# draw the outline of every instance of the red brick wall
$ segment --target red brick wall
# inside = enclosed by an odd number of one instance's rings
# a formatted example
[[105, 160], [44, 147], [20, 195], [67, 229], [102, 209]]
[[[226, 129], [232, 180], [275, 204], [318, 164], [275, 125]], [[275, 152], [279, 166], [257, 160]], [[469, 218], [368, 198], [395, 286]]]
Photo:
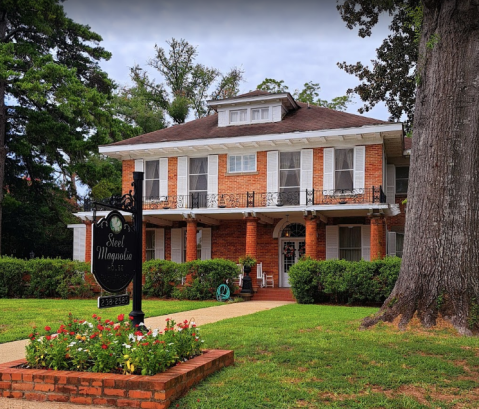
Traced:
[[131, 190], [133, 189], [131, 185], [133, 181], [133, 173], [135, 170], [135, 161], [133, 160], [124, 160], [126, 161], [122, 161], [122, 194], [126, 194]]
[[92, 255], [91, 251], [92, 247], [92, 222], [90, 221], [85, 221], [84, 224], [86, 225], [85, 242], [85, 261], [87, 262], [91, 262]]
[[218, 155], [218, 194], [255, 192], [262, 193], [267, 191], [267, 183], [266, 179], [267, 165], [266, 152], [257, 152], [257, 172], [240, 174], [227, 174], [227, 154]]
[[171, 196], [176, 196], [177, 194], [177, 177], [178, 161], [177, 157], [170, 157], [168, 160], [168, 195]]
[[383, 145], [367, 145], [365, 154], [366, 158], [365, 169], [365, 188], [369, 189], [373, 186], [378, 187], [383, 184]]

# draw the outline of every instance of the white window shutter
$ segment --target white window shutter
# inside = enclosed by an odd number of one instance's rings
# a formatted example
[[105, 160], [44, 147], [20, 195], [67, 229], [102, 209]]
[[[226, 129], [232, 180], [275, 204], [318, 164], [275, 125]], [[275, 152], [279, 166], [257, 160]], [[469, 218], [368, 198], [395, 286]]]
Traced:
[[155, 229], [155, 259], [159, 259], [164, 260], [165, 258], [165, 248], [164, 233], [164, 229]]
[[326, 226], [326, 260], [333, 259], [339, 259], [339, 226]]
[[203, 260], [207, 260], [211, 259], [211, 228], [203, 228], [202, 230], [201, 253], [201, 259]]
[[361, 247], [362, 251], [361, 255], [362, 259], [366, 261], [370, 261], [370, 250], [371, 242], [370, 244], [371, 238], [371, 233], [370, 235], [371, 230], [370, 225], [363, 225], [365, 226], [361, 226]]
[[395, 165], [389, 164], [387, 166], [387, 175], [386, 196], [386, 202], [390, 204], [394, 204], [395, 202], [395, 197], [396, 185], [395, 187], [396, 178]]
[[389, 256], [396, 256], [396, 232], [388, 232], [387, 235], [387, 245], [388, 249], [387, 254]]
[[86, 239], [86, 226], [84, 225], [82, 226], [74, 227], [73, 230], [74, 237], [73, 242], [73, 260], [81, 261], [85, 261], [85, 255], [86, 245], [85, 247]]
[[143, 159], [137, 159], [139, 160], [135, 160], [135, 171], [142, 172], [144, 171], [144, 164]]
[[217, 207], [218, 203], [217, 204], [218, 188], [218, 155], [208, 155], [208, 179], [207, 190], [208, 198], [207, 203], [208, 201], [208, 207]]
[[171, 229], [171, 261], [179, 263], [183, 262], [183, 229], [179, 228]]
[[177, 176], [177, 194], [179, 197], [177, 201], [179, 207], [188, 207], [188, 157], [178, 157]]
[[330, 195], [334, 193], [334, 148], [324, 148], [323, 151], [323, 195]]
[[301, 152], [301, 165], [300, 188], [300, 205], [306, 205], [307, 201], [306, 190], [311, 191], [313, 188], [313, 149], [302, 149]]
[[354, 170], [353, 189], [362, 191], [365, 187], [365, 146], [355, 146], [354, 149]]
[[166, 200], [168, 195], [168, 158], [161, 158], [159, 161], [159, 169], [160, 173], [159, 178], [159, 192], [160, 200]]
[[267, 151], [267, 192], [274, 194], [271, 200], [268, 200], [267, 205], [271, 206], [276, 205], [277, 201], [276, 195], [279, 191], [279, 151]]

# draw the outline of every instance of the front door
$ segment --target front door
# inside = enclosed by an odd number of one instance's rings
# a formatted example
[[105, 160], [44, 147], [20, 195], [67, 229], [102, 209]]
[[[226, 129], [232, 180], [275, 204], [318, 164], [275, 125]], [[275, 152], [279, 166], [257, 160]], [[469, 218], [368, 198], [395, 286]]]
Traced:
[[280, 244], [280, 287], [290, 287], [289, 280], [289, 270], [291, 266], [298, 262], [300, 258], [304, 255], [305, 251], [305, 242], [304, 238], [282, 238]]

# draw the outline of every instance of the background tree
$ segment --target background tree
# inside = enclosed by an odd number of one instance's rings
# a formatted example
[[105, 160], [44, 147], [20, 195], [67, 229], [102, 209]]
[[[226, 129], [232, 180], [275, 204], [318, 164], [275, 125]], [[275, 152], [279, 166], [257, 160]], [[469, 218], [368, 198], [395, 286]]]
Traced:
[[[3, 215], [4, 193], [7, 185], [9, 209], [8, 225], [19, 225], [29, 213], [39, 224], [46, 223], [50, 226], [65, 225], [71, 220], [62, 209], [76, 191], [76, 176], [77, 168], [99, 144], [110, 142], [115, 134], [108, 131], [112, 126], [111, 116], [104, 108], [114, 86], [97, 64], [102, 59], [109, 59], [111, 55], [98, 45], [102, 38], [86, 26], [78, 24], [66, 17], [60, 0], [5, 0], [0, 3], [0, 187], [0, 223]], [[17, 230], [17, 239], [25, 232], [34, 228]]]
[[177, 40], [173, 38], [165, 43], [170, 47], [168, 51], [161, 47], [155, 45], [156, 56], [147, 63], [158, 70], [164, 79], [166, 85], [169, 89], [169, 98], [166, 103], [166, 110], [175, 123], [184, 123], [191, 109], [193, 109], [196, 118], [201, 118], [211, 113], [206, 104], [206, 99], [228, 98], [237, 94], [239, 85], [243, 78], [243, 71], [238, 68], [231, 69], [228, 73], [223, 75], [219, 70], [195, 63], [198, 54], [196, 48], [183, 39]]
[[418, 57], [418, 35], [422, 18], [422, 8], [420, 0], [405, 0], [400, 2], [385, 0], [372, 2], [368, 0], [345, 0], [342, 4], [337, 6], [342, 18], [346, 22], [349, 29], [359, 27], [358, 33], [360, 37], [371, 36], [372, 28], [377, 24], [380, 14], [388, 13], [392, 18], [390, 26], [391, 34], [386, 37], [377, 51], [377, 59], [372, 60], [372, 69], [360, 62], [354, 64], [338, 63], [339, 67], [348, 73], [356, 76], [361, 82], [356, 87], [347, 90], [347, 95], [357, 94], [365, 104], [358, 111], [362, 113], [367, 112], [379, 102], [385, 102], [390, 114], [389, 121], [401, 121], [405, 115], [404, 123], [406, 130], [410, 131], [413, 123], [417, 75], [416, 68]]
[[[337, 110], [343, 111], [347, 109], [347, 104], [351, 102], [350, 96], [342, 96], [333, 98], [331, 101], [323, 100], [319, 98], [320, 84], [310, 81], [305, 83], [302, 90], [295, 89], [293, 96], [298, 101]], [[288, 92], [289, 87], [285, 85], [283, 80], [277, 80], [269, 78], [266, 78], [263, 82], [258, 85], [256, 89], [266, 91], [272, 93], [279, 93]]]
[[[417, 86], [408, 195], [408, 208], [405, 231], [405, 245], [400, 274], [393, 291], [376, 316], [365, 320], [362, 324], [367, 327], [381, 320], [391, 321], [400, 316], [399, 326], [404, 328], [415, 314], [426, 328], [435, 325], [439, 316], [447, 319], [464, 335], [478, 330], [479, 292], [479, 250], [477, 246], [479, 239], [479, 166], [479, 87], [478, 80], [479, 64], [479, 9], [475, 0], [424, 0], [422, 27], [416, 70]], [[369, 6], [375, 13], [381, 10], [380, 4], [392, 5], [388, 0]]]

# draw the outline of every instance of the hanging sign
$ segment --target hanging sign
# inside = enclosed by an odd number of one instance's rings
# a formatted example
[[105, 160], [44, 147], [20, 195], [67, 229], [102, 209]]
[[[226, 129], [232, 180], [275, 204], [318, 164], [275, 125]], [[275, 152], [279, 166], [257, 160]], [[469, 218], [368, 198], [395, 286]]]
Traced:
[[135, 232], [131, 226], [126, 222], [122, 214], [118, 211], [112, 211], [104, 218], [93, 224], [92, 272], [99, 285], [106, 291], [114, 293], [122, 291], [128, 286], [136, 272], [137, 258], [142, 255], [136, 255], [136, 247]]

